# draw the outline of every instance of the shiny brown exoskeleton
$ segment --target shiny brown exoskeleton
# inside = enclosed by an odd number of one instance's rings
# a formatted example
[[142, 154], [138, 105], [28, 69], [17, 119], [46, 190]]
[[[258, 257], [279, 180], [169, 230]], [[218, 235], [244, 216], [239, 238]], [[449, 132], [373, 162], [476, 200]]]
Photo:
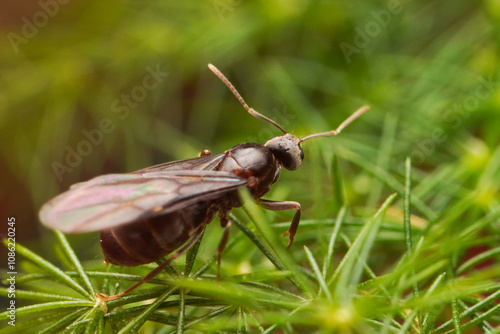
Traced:
[[68, 233], [101, 232], [101, 245], [106, 262], [123, 266], [135, 266], [156, 261], [168, 254], [174, 252], [170, 257], [136, 284], [124, 292], [111, 297], [100, 297], [107, 299], [116, 298], [134, 289], [141, 284], [148, 281], [162, 270], [165, 266], [184, 252], [200, 238], [205, 227], [218, 214], [224, 231], [218, 250], [220, 265], [220, 255], [226, 244], [231, 224], [228, 215], [231, 209], [242, 205], [237, 189], [245, 186], [260, 205], [271, 210], [296, 210], [287, 234], [290, 238], [288, 246], [292, 244], [300, 219], [300, 204], [292, 201], [272, 201], [261, 199], [278, 179], [282, 167], [293, 171], [300, 166], [304, 157], [300, 143], [312, 138], [334, 136], [356, 118], [367, 110], [368, 106], [360, 108], [340, 125], [336, 130], [312, 135], [300, 139], [288, 133], [277, 123], [249, 107], [225, 76], [213, 66], [209, 65], [210, 69], [226, 84], [251, 115], [264, 120], [281, 130], [285, 135], [273, 138], [264, 144], [248, 143], [237, 145], [223, 153], [212, 156], [208, 150], [203, 150], [199, 157], [150, 167], [128, 174], [113, 174], [105, 175], [74, 185], [66, 192], [56, 197], [44, 205], [40, 212], [40, 219], [47, 226]]

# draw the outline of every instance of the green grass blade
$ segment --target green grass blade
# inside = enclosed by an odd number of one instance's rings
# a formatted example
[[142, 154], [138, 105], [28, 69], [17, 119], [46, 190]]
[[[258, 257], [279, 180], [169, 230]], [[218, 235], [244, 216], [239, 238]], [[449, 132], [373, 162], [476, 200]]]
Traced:
[[[205, 321], [222, 315], [233, 309], [233, 306], [229, 305], [230, 306], [224, 306], [214, 310], [205, 315], [185, 323], [185, 328], [191, 328], [201, 324], [205, 322]], [[176, 331], [175, 330], [170, 332], [170, 333], [174, 333]]]
[[189, 275], [192, 269], [198, 253], [201, 242], [205, 233], [203, 230], [202, 234], [192, 247], [190, 247], [186, 253], [186, 259], [185, 264], [184, 275], [187, 276]]
[[179, 297], [177, 323], [177, 329], [175, 333], [180, 334], [184, 333], [185, 317], [185, 296], [184, 289], [180, 289], [179, 292]]
[[247, 236], [278, 269], [292, 272], [293, 276], [289, 277], [290, 281], [302, 291], [312, 295], [312, 288], [300, 270], [296, 266], [295, 262], [291, 257], [283, 245], [283, 241], [279, 239], [268, 221], [262, 213], [261, 208], [257, 206], [245, 189], [239, 193], [244, 203], [243, 208], [247, 214], [260, 231], [261, 238], [251, 231], [247, 226], [237, 219], [233, 220], [235, 225], [239, 227], [243, 233]]
[[[500, 299], [500, 290], [499, 290], [494, 293], [490, 295], [486, 298], [485, 299], [480, 301], [473, 306], [468, 308], [463, 312], [460, 314], [459, 319], [463, 319], [470, 316], [472, 314], [481, 309], [484, 309], [486, 305], [487, 306], [496, 302], [499, 297]], [[453, 319], [447, 321], [434, 330], [433, 329], [433, 333], [437, 333], [441, 332], [447, 327], [451, 325], [453, 321]]]
[[[93, 300], [93, 297], [73, 279], [51, 263], [47, 261], [33, 252], [16, 242], [16, 251], [21, 255], [22, 255], [36, 264], [41, 268], [50, 273], [54, 275], [62, 282], [68, 286], [89, 299]], [[4, 239], [4, 244], [6, 244], [6, 240], [8, 239]]]
[[87, 291], [92, 298], [95, 294], [95, 293], [91, 283], [82, 266], [81, 263], [64, 235], [64, 234], [56, 230], [55, 233], [59, 241], [60, 242], [65, 253], [71, 261], [73, 265], [80, 277], [83, 281]]
[[297, 313], [304, 309], [306, 306], [307, 305], [302, 305], [292, 310], [287, 316], [283, 318], [281, 323], [277, 323], [273, 325], [272, 325], [263, 332], [263, 334], [269, 334], [274, 333], [276, 332], [276, 328], [283, 323], [286, 323], [288, 317], [289, 318], [293, 318], [295, 315]]
[[246, 313], [248, 317], [251, 321], [254, 327], [256, 327], [259, 333], [264, 333], [264, 329], [259, 322], [252, 313], [248, 312]]
[[409, 330], [414, 321], [418, 314], [418, 312], [414, 311], [407, 316], [407, 317], [405, 321], [397, 333], [400, 334], [404, 334], [409, 333]]
[[103, 317], [104, 315], [102, 311], [99, 307], [94, 307], [94, 308], [90, 314], [89, 312], [88, 321], [88, 322], [85, 329], [85, 334], [92, 334], [96, 333], [99, 334], [104, 333], [100, 330], [102, 330], [101, 326], [99, 326], [99, 323], [103, 322]]
[[486, 260], [487, 259], [492, 258], [500, 254], [500, 247], [497, 247], [481, 253], [468, 260], [458, 267], [456, 271], [456, 275], [459, 275], [465, 272], [469, 269]]
[[[20, 317], [27, 315], [31, 315], [40, 312], [44, 312], [48, 310], [63, 309], [74, 307], [91, 307], [95, 304], [90, 301], [62, 301], [60, 302], [52, 302], [32, 305], [21, 307], [16, 309], [16, 315]], [[8, 311], [0, 313], [0, 321], [7, 320], [9, 315]]]
[[[435, 310], [427, 310], [422, 322], [423, 328], [423, 332], [428, 334], [431, 330], [431, 326], [435, 325], [434, 324], [434, 321], [436, 317], [436, 313]], [[443, 274], [439, 275], [426, 292], [424, 296], [425, 297], [430, 297], [435, 290], [441, 285], [446, 277], [446, 273], [441, 273]]]
[[241, 307], [240, 306], [237, 310], [237, 334], [245, 334], [247, 326], [246, 317], [245, 313], [243, 312]]
[[74, 320], [82, 315], [86, 310], [84, 309], [79, 309], [74, 312], [73, 312], [54, 322], [49, 325], [43, 330], [38, 333], [39, 334], [43, 334], [60, 333], [63, 326], [64, 328]]
[[455, 299], [453, 299], [451, 303], [452, 312], [452, 316], [453, 322], [455, 328], [455, 332], [456, 334], [460, 334], [462, 333], [461, 328], [462, 327], [460, 322], [458, 301]]
[[[472, 320], [463, 324], [461, 324], [461, 329], [466, 330], [478, 325], [482, 323], [493, 316], [494, 315], [498, 315], [500, 311], [500, 304], [498, 304], [493, 307]], [[457, 332], [455, 330], [451, 330], [446, 332], [445, 333], [445, 334]]]
[[374, 216], [368, 221], [360, 232], [347, 253], [328, 282], [329, 287], [336, 281], [335, 294], [334, 292], [335, 300], [341, 301], [345, 301], [349, 299], [358, 282], [362, 268], [362, 263], [366, 262], [369, 250], [373, 244], [377, 233], [382, 221], [382, 216], [395, 198], [396, 194], [389, 196]]
[[[283, 271], [287, 271], [286, 266], [282, 263], [280, 259], [274, 255], [274, 254], [260, 238], [253, 232], [242, 222], [234, 216], [230, 216], [236, 226], [251, 240], [268, 259], [275, 265], [277, 269], [279, 269]], [[299, 287], [296, 282], [294, 284]]]
[[332, 297], [324, 279], [323, 275], [321, 273], [318, 265], [313, 255], [307, 246], [304, 246], [304, 248], [306, 255], [313, 270], [317, 280], [320, 286], [322, 291], [324, 292], [326, 296], [328, 301], [331, 303], [332, 301]]
[[268, 220], [262, 212], [262, 209], [256, 204], [246, 188], [244, 189], [240, 189], [239, 193], [243, 203], [243, 208], [252, 221], [258, 229], [263, 240], [265, 240], [268, 248], [276, 255], [275, 260], [279, 260], [279, 265], [278, 269], [291, 271], [294, 275], [294, 277], [299, 288], [305, 293], [311, 296], [313, 293], [313, 288], [302, 272], [298, 267], [295, 261], [285, 247], [282, 240], [277, 235]]
[[346, 213], [347, 209], [344, 205], [339, 212], [329, 241], [327, 255], [324, 260], [323, 264], [323, 268], [322, 275], [325, 280], [328, 274], [328, 269], [330, 268], [333, 256], [334, 249], [336, 241]]
[[[35, 291], [22, 290], [16, 289], [15, 294], [16, 298], [29, 300], [33, 300], [45, 302], [58, 301], [83, 301], [87, 302], [89, 300], [80, 299], [68, 296], [37, 292]], [[8, 296], [9, 292], [7, 288], [0, 288], [0, 296]]]
[[288, 309], [293, 309], [297, 303], [303, 302], [303, 299], [290, 294], [282, 294], [278, 295], [274, 291], [270, 291], [264, 287], [257, 285], [244, 285], [227, 282], [220, 284], [216, 281], [196, 281], [189, 279], [181, 279], [177, 282], [177, 285], [191, 290], [204, 296], [215, 298], [219, 301], [225, 301], [237, 307], [245, 307], [251, 309], [259, 309], [262, 304], [279, 306]]
[[[411, 214], [411, 189], [412, 191], [411, 183], [412, 171], [411, 164], [411, 160], [409, 156], [405, 162], [405, 181], [404, 206], [404, 229], [405, 235], [406, 253], [409, 259], [414, 252], [413, 245], [412, 235]], [[419, 297], [419, 291], [416, 280], [412, 288], [412, 292], [414, 297]], [[416, 270], [412, 269], [409, 275], [413, 277], [415, 276], [415, 271]], [[419, 320], [422, 321], [422, 320], [419, 316]]]
[[168, 290], [159, 297], [151, 304], [140, 314], [131, 321], [124, 327], [119, 331], [119, 334], [124, 334], [136, 331], [147, 321], [149, 316], [169, 297], [177, 290], [177, 288], [173, 288]]
[[405, 233], [406, 249], [407, 253], [411, 254], [413, 251], [412, 239], [411, 220], [410, 221], [411, 213], [411, 162], [410, 158], [407, 158], [405, 166], [406, 173], [405, 182], [404, 205], [404, 229]]

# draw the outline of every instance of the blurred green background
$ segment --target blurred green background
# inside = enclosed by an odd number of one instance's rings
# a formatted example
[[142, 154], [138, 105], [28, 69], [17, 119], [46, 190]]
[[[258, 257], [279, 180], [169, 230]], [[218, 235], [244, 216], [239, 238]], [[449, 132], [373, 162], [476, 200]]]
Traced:
[[[250, 117], [219, 79], [208, 70], [207, 63], [213, 63], [232, 81], [250, 106], [272, 118], [299, 137], [332, 129], [363, 104], [372, 105], [372, 110], [350, 126], [340, 137], [313, 140], [304, 144], [306, 163], [295, 173], [282, 172], [282, 180], [268, 197], [301, 201], [306, 218], [336, 214], [338, 208], [308, 184], [330, 178], [332, 155], [337, 153], [346, 181], [346, 196], [353, 207], [372, 212], [402, 180], [405, 157], [412, 157], [416, 185], [424, 185], [432, 177], [434, 190], [421, 193], [425, 208], [438, 210], [472, 190], [478, 192], [474, 199], [480, 213], [498, 207], [500, 122], [499, 35], [500, 0], [396, 1], [249, 1], [225, 0], [203, 1], [50, 1], [3, 2], [0, 17], [0, 159], [2, 220], [15, 216], [17, 240], [30, 244], [49, 234], [36, 217], [41, 205], [73, 184], [106, 173], [124, 173], [158, 163], [196, 156], [203, 148], [218, 153], [239, 143], [253, 141], [263, 142], [279, 132], [260, 120]], [[415, 216], [430, 217], [416, 208]]]

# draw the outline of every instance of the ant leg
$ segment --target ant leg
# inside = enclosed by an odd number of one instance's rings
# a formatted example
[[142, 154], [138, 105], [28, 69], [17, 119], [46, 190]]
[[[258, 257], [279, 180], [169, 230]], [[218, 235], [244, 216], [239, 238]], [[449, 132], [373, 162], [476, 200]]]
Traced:
[[286, 247], [289, 248], [292, 244], [300, 221], [300, 217], [301, 213], [300, 203], [291, 201], [273, 201], [262, 199], [260, 199], [258, 203], [263, 207], [269, 210], [277, 211], [284, 210], [297, 210], [293, 218], [290, 226], [288, 230], [283, 236], [289, 236], [289, 242]]
[[115, 299], [124, 295], [132, 291], [144, 283], [146, 283], [157, 275], [169, 264], [189, 249], [192, 245], [196, 243], [199, 239], [203, 233], [206, 224], [202, 224], [188, 242], [174, 253], [166, 260], [148, 274], [142, 278], [142, 280], [138, 282], [128, 289], [118, 294], [111, 296], [106, 296], [102, 294], [98, 293], [97, 296], [104, 300], [110, 300]]

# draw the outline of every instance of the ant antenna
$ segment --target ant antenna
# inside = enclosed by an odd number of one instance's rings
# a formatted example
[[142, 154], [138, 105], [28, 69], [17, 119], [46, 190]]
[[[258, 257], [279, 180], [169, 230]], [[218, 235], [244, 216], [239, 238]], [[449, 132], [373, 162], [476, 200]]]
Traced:
[[334, 136], [338, 134], [349, 124], [361, 115], [367, 111], [370, 107], [371, 106], [365, 105], [356, 111], [349, 117], [343, 122], [341, 123], [337, 129], [331, 131], [320, 133], [310, 135], [300, 139], [299, 144], [305, 141], [313, 138], [322, 137], [327, 137]]
[[224, 75], [212, 64], [208, 64], [209, 69], [222, 80], [244, 107], [252, 116], [259, 118], [275, 126], [285, 134], [287, 133], [280, 125], [271, 119], [261, 114], [248, 106], [236, 89]]

